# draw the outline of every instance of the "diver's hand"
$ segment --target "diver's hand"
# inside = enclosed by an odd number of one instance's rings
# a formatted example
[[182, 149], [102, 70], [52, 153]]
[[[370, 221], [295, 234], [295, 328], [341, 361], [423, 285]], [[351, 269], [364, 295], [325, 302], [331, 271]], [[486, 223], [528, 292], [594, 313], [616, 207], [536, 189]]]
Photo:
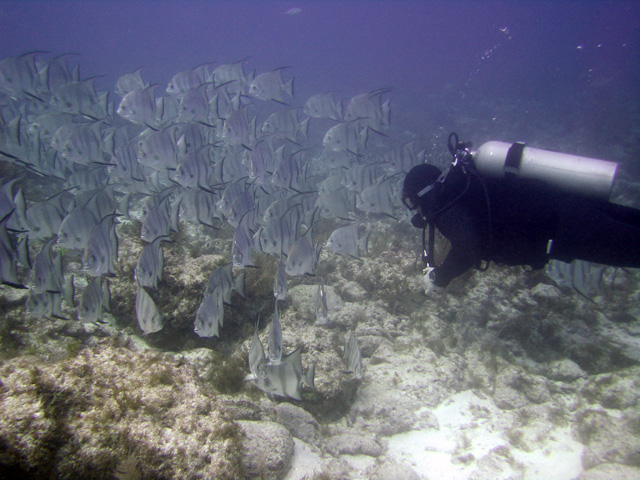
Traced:
[[440, 289], [435, 284], [435, 276], [434, 267], [426, 267], [423, 271], [423, 285], [425, 289], [425, 294], [428, 295]]
[[444, 293], [444, 288], [437, 286], [435, 282], [436, 280], [436, 273], [434, 269], [436, 267], [428, 267], [423, 270], [423, 285], [425, 289], [425, 295], [430, 296], [434, 296], [434, 294]]

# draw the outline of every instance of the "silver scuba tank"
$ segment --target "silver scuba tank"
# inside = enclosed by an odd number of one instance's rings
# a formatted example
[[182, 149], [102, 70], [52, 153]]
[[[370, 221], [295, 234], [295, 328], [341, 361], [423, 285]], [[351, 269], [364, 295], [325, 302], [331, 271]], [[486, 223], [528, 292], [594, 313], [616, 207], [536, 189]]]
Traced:
[[489, 177], [497, 177], [514, 176], [520, 178], [541, 180], [564, 190], [609, 201], [610, 196], [617, 170], [618, 164], [614, 162], [562, 153], [529, 147], [519, 142], [513, 144], [497, 141], [490, 141], [482, 145], [472, 154], [475, 166], [480, 174]]

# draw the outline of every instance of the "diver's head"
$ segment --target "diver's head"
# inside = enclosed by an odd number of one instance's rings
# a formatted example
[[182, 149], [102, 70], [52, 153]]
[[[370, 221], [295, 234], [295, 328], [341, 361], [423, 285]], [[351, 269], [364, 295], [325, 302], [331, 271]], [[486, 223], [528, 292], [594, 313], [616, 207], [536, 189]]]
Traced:
[[433, 165], [427, 164], [421, 164], [412, 168], [407, 174], [404, 181], [402, 193], [402, 201], [409, 210], [416, 210], [419, 206], [423, 215], [427, 215], [435, 205], [434, 203], [437, 187], [440, 183], [436, 181], [441, 177], [442, 173], [438, 168]]

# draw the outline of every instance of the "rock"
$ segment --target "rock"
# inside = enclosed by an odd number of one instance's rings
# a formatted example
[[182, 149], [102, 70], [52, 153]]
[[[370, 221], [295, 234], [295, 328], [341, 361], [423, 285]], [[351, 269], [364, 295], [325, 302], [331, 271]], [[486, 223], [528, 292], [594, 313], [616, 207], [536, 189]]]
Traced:
[[529, 403], [524, 393], [513, 388], [509, 383], [510, 379], [506, 376], [498, 375], [496, 381], [495, 391], [493, 397], [495, 404], [500, 408], [504, 410], [510, 410], [520, 408], [528, 404]]
[[626, 465], [616, 464], [601, 464], [582, 473], [576, 480], [636, 480], [640, 479], [640, 468]]
[[234, 422], [226, 419], [224, 407], [200, 387], [191, 367], [168, 356], [152, 352], [137, 352], [105, 343], [95, 348], [81, 350], [75, 357], [52, 364], [35, 364], [33, 360], [18, 359], [4, 363], [0, 368], [0, 443], [3, 447], [2, 467], [12, 472], [16, 478], [92, 478], [98, 480], [114, 478], [114, 468], [125, 461], [133, 465], [143, 478], [223, 478], [231, 480], [240, 477], [239, 431]]
[[347, 301], [354, 302], [358, 302], [366, 300], [367, 294], [366, 290], [358, 283], [354, 281], [349, 281], [343, 285], [342, 290], [342, 294]]
[[364, 335], [357, 337], [360, 350], [362, 358], [370, 358], [374, 353], [380, 345], [381, 343], [390, 341], [380, 336], [374, 335]]
[[325, 447], [329, 453], [335, 456], [344, 454], [353, 455], [361, 454], [376, 457], [380, 456], [384, 451], [385, 447], [380, 443], [374, 435], [362, 432], [354, 433], [340, 433], [329, 438]]
[[603, 374], [594, 376], [589, 379], [580, 392], [590, 403], [598, 403], [606, 408], [619, 409], [631, 408], [637, 406], [640, 395], [638, 388], [638, 381], [640, 369], [635, 368], [613, 374], [614, 373]]
[[289, 470], [294, 450], [294, 441], [287, 429], [278, 423], [265, 421], [248, 421], [242, 420], [237, 422], [244, 437], [242, 441], [243, 449], [241, 461], [246, 477], [270, 480], [281, 480]]
[[303, 441], [312, 445], [316, 445], [319, 437], [319, 426], [311, 414], [305, 410], [289, 403], [279, 403], [274, 409], [276, 417], [275, 421], [286, 427], [293, 436]]
[[546, 370], [546, 375], [549, 379], [564, 382], [572, 382], [578, 379], [585, 378], [586, 374], [579, 366], [578, 364], [569, 359], [565, 359], [561, 360], [555, 361], [549, 364]]
[[384, 436], [389, 436], [409, 431], [419, 421], [419, 417], [416, 415], [417, 405], [413, 402], [407, 399], [402, 398], [402, 393], [390, 392], [386, 394], [380, 391], [380, 395], [374, 399], [370, 397], [365, 401], [357, 401], [352, 409], [352, 413], [358, 416], [356, 424], [369, 431]]
[[476, 464], [476, 468], [467, 479], [472, 480], [484, 480], [488, 479], [497, 480], [524, 480], [524, 476], [522, 472], [517, 470], [518, 466], [510, 452], [508, 447], [497, 447], [490, 450], [488, 454], [478, 460]]
[[528, 374], [520, 368], [509, 366], [496, 377], [496, 386], [494, 396], [494, 400], [499, 408], [507, 410], [523, 407], [530, 402], [537, 403], [543, 403], [551, 399], [546, 383], [543, 377]]
[[198, 348], [183, 352], [175, 357], [178, 358], [183, 357], [185, 361], [194, 367], [195, 372], [201, 380], [207, 379], [210, 375], [210, 370], [218, 367], [214, 363], [215, 353], [209, 348]]
[[636, 425], [640, 422], [640, 415], [636, 412], [618, 418], [609, 415], [605, 410], [585, 409], [576, 414], [576, 422], [572, 426], [572, 434], [578, 438], [586, 447], [582, 456], [582, 463], [585, 470], [606, 463], [617, 463], [629, 465], [637, 465], [640, 457], [640, 438], [638, 438]]
[[366, 477], [372, 480], [395, 480], [399, 479], [404, 480], [420, 480], [420, 476], [409, 466], [393, 461], [389, 461], [379, 465], [375, 465], [367, 470]]

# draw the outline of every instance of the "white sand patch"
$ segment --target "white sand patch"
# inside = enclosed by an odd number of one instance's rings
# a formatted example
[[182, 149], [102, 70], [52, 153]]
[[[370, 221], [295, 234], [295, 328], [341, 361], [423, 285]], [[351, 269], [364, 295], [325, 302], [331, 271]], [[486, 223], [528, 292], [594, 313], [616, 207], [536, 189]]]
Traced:
[[317, 453], [313, 452], [308, 444], [294, 437], [294, 453], [291, 466], [284, 480], [301, 480], [306, 477], [308, 478], [312, 477], [315, 473], [320, 473], [323, 469], [324, 461]]
[[502, 457], [511, 455], [512, 461], [505, 459], [495, 477], [502, 478], [510, 475], [505, 469], [512, 469], [514, 475], [534, 480], [539, 479], [570, 480], [577, 477], [582, 471], [580, 457], [584, 446], [571, 439], [569, 427], [557, 428], [534, 451], [525, 452], [511, 446], [505, 436], [504, 412], [496, 407], [491, 400], [480, 398], [470, 390], [455, 395], [432, 411], [438, 420], [441, 429], [408, 432], [390, 437], [387, 456], [409, 464], [417, 473], [431, 480], [466, 480], [478, 468], [477, 461], [488, 455], [497, 455], [491, 451], [498, 448]]
[[513, 457], [524, 466], [526, 472], [525, 479], [530, 480], [546, 480], [550, 478], [561, 480], [577, 478], [582, 472], [581, 456], [584, 446], [571, 438], [570, 427], [555, 428], [550, 439], [540, 444], [540, 448], [532, 452], [527, 452], [514, 448], [510, 451]]

